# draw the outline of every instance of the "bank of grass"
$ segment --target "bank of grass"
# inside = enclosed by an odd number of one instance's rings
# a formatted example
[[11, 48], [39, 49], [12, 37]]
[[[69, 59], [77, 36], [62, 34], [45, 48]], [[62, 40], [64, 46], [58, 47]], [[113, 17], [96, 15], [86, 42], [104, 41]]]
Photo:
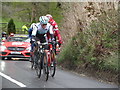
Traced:
[[[58, 59], [59, 63], [65, 67], [72, 70], [76, 70], [82, 68], [86, 69], [86, 68], [91, 70], [92, 69], [96, 71], [96, 72], [99, 71], [111, 72], [113, 74], [119, 74], [116, 72], [120, 71], [117, 69], [119, 68], [118, 65], [118, 27], [117, 23], [118, 15], [117, 11], [109, 11], [111, 12], [107, 12], [107, 14], [104, 14], [99, 17], [98, 20], [92, 22], [89, 28], [86, 29], [82, 31], [77, 33], [69, 42], [61, 52]], [[117, 77], [116, 78], [117, 80]]]
[[119, 63], [118, 59], [118, 55], [116, 54], [115, 54], [110, 57], [106, 58], [106, 60], [105, 65], [104, 63], [105, 68], [115, 71], [118, 71], [120, 67], [118, 64]]

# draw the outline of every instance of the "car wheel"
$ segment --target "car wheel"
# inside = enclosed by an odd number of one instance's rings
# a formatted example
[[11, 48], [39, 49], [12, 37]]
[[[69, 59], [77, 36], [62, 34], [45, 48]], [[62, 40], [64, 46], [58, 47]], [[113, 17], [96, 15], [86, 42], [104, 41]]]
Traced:
[[2, 57], [1, 59], [4, 60], [6, 58]]
[[8, 60], [11, 60], [11, 57], [7, 57]]

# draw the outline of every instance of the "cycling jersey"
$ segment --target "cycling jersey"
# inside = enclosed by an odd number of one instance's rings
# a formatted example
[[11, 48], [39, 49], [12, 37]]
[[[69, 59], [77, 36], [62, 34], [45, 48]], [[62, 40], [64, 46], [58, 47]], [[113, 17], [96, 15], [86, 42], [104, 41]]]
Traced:
[[[48, 42], [48, 40], [47, 36], [49, 35], [50, 38], [51, 36], [51, 40], [54, 40], [53, 29], [52, 24], [51, 26], [48, 22], [45, 28], [42, 28], [41, 24], [40, 23], [36, 23], [31, 29], [32, 29], [32, 35], [30, 36], [36, 36], [36, 40], [38, 40], [42, 43], [44, 43]], [[45, 49], [48, 49], [48, 47], [49, 46], [45, 45]]]
[[60, 44], [62, 44], [62, 39], [59, 31], [58, 26], [54, 19], [50, 19], [49, 22], [53, 27], [54, 35], [56, 39], [57, 36], [57, 40], [58, 39]]
[[1, 37], [2, 42], [3, 41], [6, 41], [7, 39], [7, 37]]
[[58, 30], [58, 26], [56, 22], [52, 19], [48, 21], [50, 22], [49, 23], [53, 26], [53, 30], [55, 31]]
[[27, 26], [25, 25], [22, 26], [22, 31], [24, 31], [28, 30]]
[[32, 30], [34, 29], [30, 28], [28, 30], [29, 36], [31, 39], [32, 35]]
[[32, 36], [36, 36], [38, 34], [47, 34], [48, 33], [53, 34], [53, 28], [48, 22], [45, 28], [43, 29], [40, 23], [37, 23], [33, 28], [34, 30], [32, 32]]

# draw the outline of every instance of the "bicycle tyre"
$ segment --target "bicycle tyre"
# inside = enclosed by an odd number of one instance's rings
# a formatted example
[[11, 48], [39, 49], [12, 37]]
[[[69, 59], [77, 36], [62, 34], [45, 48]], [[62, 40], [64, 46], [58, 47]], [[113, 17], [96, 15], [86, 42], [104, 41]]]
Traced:
[[31, 61], [31, 69], [35, 68], [34, 67], [34, 63], [35, 62]]
[[[45, 76], [45, 80], [47, 81], [49, 76], [49, 72], [48, 65], [48, 59], [46, 53], [44, 53], [43, 66], [43, 72]], [[44, 59], [46, 59], [46, 63], [45, 64]]]
[[38, 59], [36, 65], [36, 72], [39, 79], [41, 76], [41, 58], [40, 54], [37, 54], [36, 60], [37, 59]]
[[34, 68], [34, 64], [33, 57], [31, 57], [32, 61], [31, 59], [31, 69], [33, 69]]
[[50, 59], [54, 59], [51, 61], [53, 62], [53, 66], [50, 65], [50, 72], [52, 73], [50, 73], [53, 78], [56, 72], [56, 65], [55, 52], [53, 51], [52, 50], [51, 55], [55, 55], [51, 57], [53, 58]]

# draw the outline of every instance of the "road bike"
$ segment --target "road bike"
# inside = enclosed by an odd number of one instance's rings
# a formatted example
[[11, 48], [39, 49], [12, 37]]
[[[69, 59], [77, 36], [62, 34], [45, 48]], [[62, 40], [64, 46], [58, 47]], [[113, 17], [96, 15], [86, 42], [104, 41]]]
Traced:
[[[32, 65], [36, 67], [35, 68], [38, 78], [42, 77], [41, 76], [41, 71], [43, 68], [43, 74], [45, 78], [46, 82], [47, 81], [50, 74], [53, 78], [54, 77], [56, 70], [56, 64], [55, 51], [56, 47], [55, 49], [55, 43], [43, 43], [37, 42], [36, 47], [36, 49], [34, 55], [34, 61], [35, 65]], [[45, 44], [48, 44], [49, 48], [48, 52], [46, 53], [45, 54], [44, 47]]]
[[49, 72], [52, 77], [54, 77], [56, 70], [56, 56], [55, 55], [56, 51], [55, 53], [56, 49], [56, 45], [55, 47], [56, 43], [54, 42], [50, 43], [49, 44], [49, 50], [47, 56], [48, 54], [48, 66]]
[[47, 54], [46, 54], [44, 49], [44, 45], [49, 44], [47, 43], [40, 43], [38, 40], [37, 42], [37, 48], [35, 52], [34, 61], [35, 59], [35, 64], [36, 68], [35, 68], [38, 78], [42, 77], [41, 76], [41, 72], [43, 69], [43, 74], [45, 78], [46, 82], [48, 79], [49, 74], [48, 69], [48, 59]]

